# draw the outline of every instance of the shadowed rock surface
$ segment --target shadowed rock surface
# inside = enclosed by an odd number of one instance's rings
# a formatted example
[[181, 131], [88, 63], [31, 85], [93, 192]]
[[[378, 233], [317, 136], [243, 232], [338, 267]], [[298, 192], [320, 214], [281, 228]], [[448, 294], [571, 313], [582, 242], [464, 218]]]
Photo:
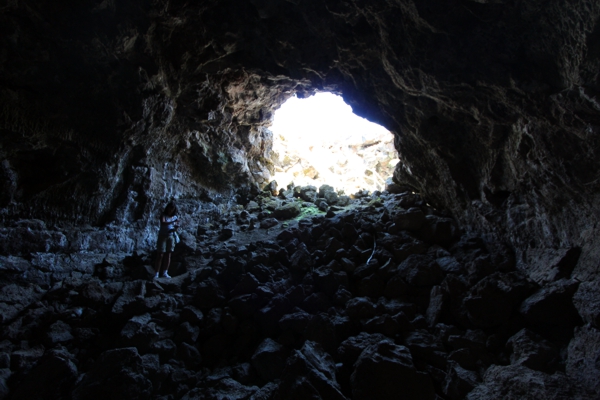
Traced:
[[[0, 397], [89, 398], [281, 398], [286, 395], [359, 398], [369, 389], [354, 376], [369, 376], [367, 365], [388, 368], [415, 384], [414, 394], [447, 398], [598, 398], [599, 197], [600, 61], [600, 5], [595, 1], [411, 1], [271, 1], [83, 1], [70, 4], [21, 0], [0, 2], [0, 372]], [[312, 186], [262, 192], [274, 170], [270, 124], [274, 110], [290, 96], [306, 97], [321, 90], [341, 94], [357, 113], [391, 130], [400, 159], [386, 193], [357, 193], [352, 200]], [[177, 198], [183, 226], [169, 281], [149, 281], [157, 218], [168, 198]], [[284, 364], [280, 376], [264, 359]]]

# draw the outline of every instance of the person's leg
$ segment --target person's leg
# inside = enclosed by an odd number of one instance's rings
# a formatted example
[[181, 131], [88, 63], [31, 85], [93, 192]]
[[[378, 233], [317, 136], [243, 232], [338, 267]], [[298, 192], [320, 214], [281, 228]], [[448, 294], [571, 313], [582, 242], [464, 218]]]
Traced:
[[166, 261], [165, 259], [166, 266], [162, 272], [161, 271], [161, 276], [169, 278], [168, 271], [170, 264], [171, 259], [171, 255], [174, 250], [175, 246], [175, 241], [173, 235], [169, 235], [166, 241]]
[[160, 272], [164, 254], [163, 252], [157, 252], [157, 255], [155, 269], [156, 276], [158, 276]]
[[161, 274], [161, 276], [169, 277], [168, 274], [168, 270], [170, 265], [171, 257], [171, 252], [167, 252], [166, 254], [165, 267]]

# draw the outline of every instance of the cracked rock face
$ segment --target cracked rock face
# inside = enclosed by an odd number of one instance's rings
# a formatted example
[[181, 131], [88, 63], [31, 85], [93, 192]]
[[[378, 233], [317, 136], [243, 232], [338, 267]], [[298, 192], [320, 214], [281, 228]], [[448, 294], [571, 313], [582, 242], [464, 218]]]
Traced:
[[[365, 343], [354, 358], [362, 365], [384, 365], [380, 356], [397, 353], [393, 363], [414, 375], [428, 374], [426, 387], [451, 398], [518, 397], [536, 382], [534, 397], [571, 398], [597, 391], [598, 304], [600, 184], [600, 5], [597, 1], [377, 0], [269, 0], [185, 2], [181, 0], [82, 1], [70, 5], [19, 0], [0, 3], [0, 271], [6, 282], [0, 290], [5, 342], [0, 342], [0, 398], [14, 382], [27, 382], [30, 371], [61, 371], [61, 386], [72, 388], [82, 370], [88, 378], [78, 381], [73, 396], [82, 398], [93, 392], [98, 382], [128, 380], [141, 397], [154, 389], [146, 383], [168, 379], [163, 391], [193, 396], [198, 377], [185, 375], [199, 364], [210, 366], [226, 344], [218, 333], [240, 330], [255, 341], [238, 345], [245, 351], [255, 351], [259, 337], [250, 325], [239, 324], [236, 315], [259, 310], [253, 317], [266, 337], [286, 326], [290, 333], [280, 341], [291, 349], [282, 377], [307, 370], [304, 381], [289, 384], [308, 396], [316, 385], [332, 395], [369, 392], [353, 379], [348, 365], [337, 383], [333, 376], [336, 367], [327, 356], [342, 340], [360, 335], [343, 318], [360, 321], [361, 332], [395, 337], [409, 326], [412, 333], [395, 344]], [[296, 214], [260, 192], [274, 171], [270, 125], [274, 110], [290, 96], [306, 97], [321, 90], [340, 94], [356, 113], [390, 129], [400, 159], [389, 192], [403, 195], [397, 201], [402, 210], [379, 220], [396, 239], [378, 237], [382, 247], [372, 251], [374, 222], [340, 224], [337, 234], [316, 230], [284, 238], [291, 280], [311, 274], [305, 285], [319, 290], [263, 288], [281, 254], [253, 254], [258, 265], [239, 287], [240, 263], [228, 265], [227, 254], [242, 248], [210, 252], [221, 280], [201, 274], [193, 277], [189, 297], [159, 296], [160, 289], [138, 280], [147, 277], [137, 251], [150, 251], [156, 238], [155, 222], [167, 198], [178, 198], [185, 250], [198, 256], [209, 231], [225, 242], [234, 234], [227, 216], [244, 206], [246, 214], [236, 213], [238, 226], [272, 229], [280, 224], [271, 213]], [[248, 353], [226, 376], [215, 370], [201, 377], [214, 393], [225, 391], [248, 396], [282, 397], [281, 389], [254, 376]], [[118, 327], [119, 345], [94, 348], [94, 365], [77, 364], [71, 351], [94, 338], [105, 315]], [[336, 210], [311, 186], [281, 194], [287, 201], [298, 196], [333, 218]], [[31, 346], [15, 347], [24, 316], [48, 327], [39, 338], [31, 330]], [[314, 261], [334, 257], [352, 281], [351, 291], [338, 284], [344, 279]], [[376, 303], [380, 297], [410, 297], [410, 307]], [[172, 338], [159, 337], [154, 327], [174, 323], [180, 327]], [[544, 358], [554, 348], [542, 340], [558, 342], [562, 359]], [[345, 310], [335, 318], [309, 318], [337, 307]], [[483, 339], [466, 332], [472, 328], [499, 332]], [[511, 366], [503, 348], [510, 335], [515, 357]], [[195, 345], [198, 321], [203, 319], [205, 342]], [[118, 375], [105, 375], [104, 364], [124, 367]], [[233, 293], [232, 314], [218, 307]], [[376, 196], [368, 201], [371, 209], [384, 205]], [[83, 282], [91, 276], [111, 284]], [[490, 359], [487, 350], [499, 361], [489, 369]], [[403, 355], [410, 350], [414, 365]], [[302, 326], [302, 346], [296, 335]], [[520, 329], [531, 329], [540, 339]]]
[[394, 179], [424, 195], [431, 204], [450, 210], [467, 229], [490, 232], [509, 240], [519, 251], [519, 262], [525, 266], [540, 257], [552, 258], [557, 251], [582, 250], [572, 266], [577, 276], [587, 280], [597, 276], [598, 160], [598, 67], [600, 63], [600, 6], [591, 0], [514, 3], [506, 1], [403, 1], [392, 2], [290, 1], [152, 2], [131, 0], [124, 3], [88, 1], [73, 8], [9, 1], [0, 14], [3, 28], [0, 68], [2, 188], [0, 203], [5, 216], [31, 216], [101, 223], [119, 218], [129, 221], [147, 218], [159, 199], [172, 196], [202, 198], [215, 190], [228, 194], [230, 189], [266, 184], [272, 172], [270, 122], [273, 110], [294, 93], [301, 97], [322, 90], [341, 93], [357, 114], [382, 124], [392, 131], [401, 160]]

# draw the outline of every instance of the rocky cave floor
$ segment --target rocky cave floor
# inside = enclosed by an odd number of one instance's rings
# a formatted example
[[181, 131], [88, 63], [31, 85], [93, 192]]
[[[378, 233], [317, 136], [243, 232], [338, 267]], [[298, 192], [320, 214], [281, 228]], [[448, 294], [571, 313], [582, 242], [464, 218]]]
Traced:
[[[581, 365], [586, 349], [598, 349], [598, 310], [590, 311], [589, 298], [599, 298], [600, 287], [568, 278], [572, 266], [564, 265], [554, 280], [540, 287], [518, 271], [511, 249], [501, 243], [460, 232], [452, 220], [428, 206], [416, 194], [394, 190], [360, 194], [352, 200], [326, 186], [291, 188], [275, 196], [267, 190], [245, 205], [222, 215], [220, 221], [200, 227], [196, 233], [197, 246], [188, 246], [189, 236], [177, 246], [171, 269], [172, 279], [152, 280], [153, 254], [101, 255], [101, 263], [82, 253], [59, 257], [51, 252], [0, 256], [2, 335], [0, 342], [0, 398], [17, 399], [130, 399], [145, 398], [168, 399], [397, 399], [535, 399], [598, 398], [581, 384]], [[35, 228], [35, 220], [20, 224], [34, 236], [52, 234]]]

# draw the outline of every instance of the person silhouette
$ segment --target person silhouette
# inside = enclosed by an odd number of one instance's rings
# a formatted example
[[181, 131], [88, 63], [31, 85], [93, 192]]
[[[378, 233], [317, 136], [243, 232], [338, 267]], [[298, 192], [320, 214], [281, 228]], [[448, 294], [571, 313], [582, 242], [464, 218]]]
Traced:
[[168, 274], [171, 258], [171, 254], [174, 250], [177, 242], [177, 230], [179, 226], [179, 220], [177, 206], [172, 201], [168, 203], [160, 217], [160, 227], [157, 242], [157, 254], [154, 279], [162, 278], [166, 278], [170, 279], [172, 277]]

